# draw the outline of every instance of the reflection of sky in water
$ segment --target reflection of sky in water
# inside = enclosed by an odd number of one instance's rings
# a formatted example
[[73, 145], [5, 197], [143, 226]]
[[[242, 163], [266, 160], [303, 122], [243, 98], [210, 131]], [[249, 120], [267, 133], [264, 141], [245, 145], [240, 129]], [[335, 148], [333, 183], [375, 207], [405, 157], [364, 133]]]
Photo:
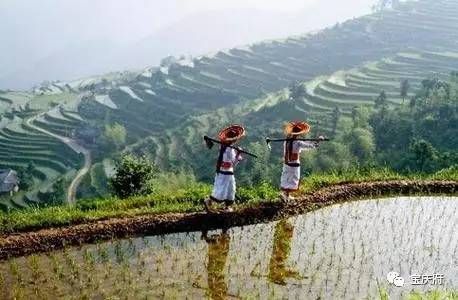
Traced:
[[[45, 297], [53, 295], [79, 298], [83, 295], [106, 297], [110, 296], [136, 298], [148, 295], [155, 297], [204, 297], [221, 298], [225, 295], [260, 298], [272, 297], [313, 298], [321, 297], [326, 299], [378, 297], [377, 282], [394, 298], [413, 289], [422, 290], [457, 288], [458, 273], [457, 198], [403, 198], [362, 201], [331, 206], [318, 211], [278, 222], [230, 229], [225, 233], [213, 231], [204, 236], [200, 233], [174, 234], [125, 240], [84, 246], [80, 248], [17, 259], [1, 263], [0, 298], [13, 298], [16, 292], [34, 298], [37, 294]], [[411, 286], [410, 275], [444, 273], [446, 283], [442, 286]], [[391, 287], [386, 280], [386, 274], [391, 271], [398, 271], [407, 282], [403, 288]]]

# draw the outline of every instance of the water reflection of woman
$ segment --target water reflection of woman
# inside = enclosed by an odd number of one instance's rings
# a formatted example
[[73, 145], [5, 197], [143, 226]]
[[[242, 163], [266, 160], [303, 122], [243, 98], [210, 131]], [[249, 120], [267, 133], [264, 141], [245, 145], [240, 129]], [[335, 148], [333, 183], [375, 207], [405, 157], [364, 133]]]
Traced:
[[286, 285], [286, 278], [294, 278], [298, 279], [300, 277], [298, 272], [292, 270], [287, 267], [286, 263], [291, 251], [291, 245], [294, 228], [290, 222], [286, 220], [282, 220], [276, 224], [273, 242], [273, 246], [272, 253], [269, 264], [269, 269], [268, 278], [270, 282], [281, 285]]
[[208, 296], [212, 299], [226, 299], [228, 292], [228, 288], [225, 279], [225, 267], [229, 251], [229, 247], [230, 237], [226, 230], [223, 230], [221, 234], [217, 234], [209, 237], [207, 232], [203, 232], [202, 238], [208, 243], [208, 260], [207, 269], [208, 291]]

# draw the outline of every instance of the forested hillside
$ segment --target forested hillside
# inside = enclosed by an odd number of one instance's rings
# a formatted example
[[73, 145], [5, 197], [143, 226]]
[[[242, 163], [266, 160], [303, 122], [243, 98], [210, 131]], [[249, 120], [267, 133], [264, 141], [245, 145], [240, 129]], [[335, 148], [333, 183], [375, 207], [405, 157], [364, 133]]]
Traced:
[[309, 157], [303, 172], [341, 170], [354, 166], [388, 166], [404, 172], [410, 170], [433, 172], [456, 162], [456, 85], [456, 75], [449, 75], [458, 69], [458, 2], [445, 0], [422, 0], [400, 3], [390, 8], [313, 33], [226, 50], [196, 58], [164, 58], [160, 66], [147, 68], [140, 72], [121, 72], [70, 82], [47, 82], [28, 92], [1, 91], [0, 95], [2, 119], [0, 131], [0, 166], [18, 169], [29, 177], [18, 195], [2, 199], [2, 209], [19, 208], [53, 199], [57, 202], [72, 201], [70, 185], [78, 189], [77, 197], [107, 195], [107, 177], [113, 173], [113, 161], [122, 153], [130, 152], [151, 158], [163, 172], [182, 172], [207, 181], [211, 179], [215, 154], [204, 147], [201, 139], [203, 134], [215, 134], [220, 126], [239, 121], [248, 127], [248, 137], [243, 145], [261, 156], [260, 160], [243, 163], [239, 174], [243, 183], [252, 184], [265, 180], [275, 182], [279, 170], [280, 148], [275, 144], [272, 152], [267, 151], [263, 137], [281, 135], [284, 120], [303, 119], [312, 123], [312, 135], [323, 134], [333, 139], [319, 153]]

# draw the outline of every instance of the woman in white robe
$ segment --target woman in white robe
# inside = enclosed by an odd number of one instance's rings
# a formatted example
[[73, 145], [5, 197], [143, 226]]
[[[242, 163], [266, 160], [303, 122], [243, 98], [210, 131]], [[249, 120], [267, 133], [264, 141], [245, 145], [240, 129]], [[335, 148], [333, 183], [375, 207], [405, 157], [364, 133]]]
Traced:
[[[312, 150], [318, 147], [318, 142], [301, 141], [297, 140], [300, 135], [307, 134], [310, 130], [310, 126], [304, 122], [290, 122], [286, 125], [285, 132], [287, 139], [284, 143], [284, 161], [280, 185], [282, 191], [281, 198], [286, 201], [290, 199], [290, 193], [299, 190], [301, 169], [300, 166], [300, 154], [304, 151]], [[320, 136], [319, 138], [324, 138]]]
[[[281, 179], [281, 189], [288, 197], [290, 192], [296, 191], [299, 189], [300, 177], [300, 156], [301, 152], [306, 151], [313, 149], [317, 147], [316, 143], [312, 142], [302, 141], [284, 141], [284, 151], [285, 159], [282, 172]], [[287, 148], [291, 147], [291, 149]]]
[[207, 211], [211, 211], [212, 202], [220, 203], [224, 203], [226, 210], [231, 211], [233, 210], [229, 207], [235, 202], [236, 184], [234, 173], [234, 168], [242, 159], [241, 152], [231, 147], [245, 135], [245, 129], [239, 125], [232, 125], [222, 130], [219, 134], [221, 144], [216, 168], [216, 172], [212, 194], [209, 198], [204, 200], [204, 204]]
[[218, 167], [214, 182], [213, 193], [212, 191], [211, 199], [218, 202], [226, 202], [226, 205], [230, 205], [235, 201], [236, 183], [234, 173], [234, 168], [242, 159], [242, 157], [238, 151], [232, 148], [226, 147], [222, 145], [225, 149], [219, 151], [223, 151], [223, 155], [222, 160]]

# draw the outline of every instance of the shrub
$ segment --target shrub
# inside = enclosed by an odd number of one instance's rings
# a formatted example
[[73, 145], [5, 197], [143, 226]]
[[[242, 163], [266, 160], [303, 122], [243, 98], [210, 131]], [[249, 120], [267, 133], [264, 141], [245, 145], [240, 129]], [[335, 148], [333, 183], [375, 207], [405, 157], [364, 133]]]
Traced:
[[115, 175], [110, 180], [110, 186], [114, 195], [120, 198], [126, 198], [131, 196], [146, 195], [153, 192], [153, 188], [152, 179], [156, 178], [157, 169], [153, 163], [144, 157], [136, 157], [130, 154], [127, 154], [117, 161], [115, 166], [116, 170]]

